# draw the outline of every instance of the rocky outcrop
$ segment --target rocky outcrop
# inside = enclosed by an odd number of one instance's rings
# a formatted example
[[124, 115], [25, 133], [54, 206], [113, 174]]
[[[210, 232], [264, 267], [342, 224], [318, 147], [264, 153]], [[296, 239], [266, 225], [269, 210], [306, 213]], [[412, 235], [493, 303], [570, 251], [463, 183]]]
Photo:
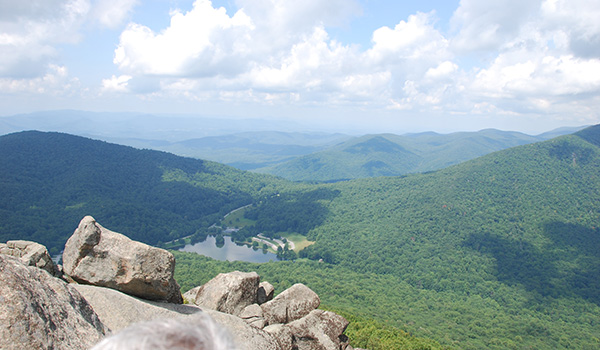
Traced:
[[0, 349], [87, 349], [97, 342], [106, 334], [107, 330], [87, 301], [74, 288], [63, 281], [36, 267], [27, 266], [17, 258], [0, 254], [0, 313]]
[[57, 276], [59, 275], [59, 271], [50, 256], [45, 246], [35, 242], [19, 240], [7, 241], [6, 244], [0, 242], [0, 254], [10, 255], [19, 258], [25, 265], [37, 267], [47, 271], [51, 274]]
[[246, 273], [236, 271], [230, 273], [220, 274], [199, 288], [194, 303], [199, 306], [230, 314], [237, 316], [245, 307], [257, 303], [257, 294], [261, 277], [256, 272]]
[[343, 333], [349, 322], [342, 317], [332, 312], [320, 310], [313, 310], [308, 315], [283, 326], [292, 334], [292, 348], [318, 350], [337, 350], [347, 346], [348, 340]]
[[304, 350], [330, 350], [351, 349], [348, 345], [348, 339], [343, 333], [349, 322], [342, 317], [332, 312], [320, 310], [313, 310], [306, 316], [288, 324], [279, 324], [271, 325], [265, 328], [266, 331], [274, 335], [279, 341], [281, 350], [303, 349]]
[[343, 350], [349, 345], [343, 333], [348, 324], [344, 318], [334, 313], [320, 310], [316, 310], [320, 303], [318, 295], [304, 284], [296, 284], [281, 293], [271, 300], [260, 304], [256, 303], [248, 304], [253, 300], [260, 301], [261, 288], [265, 299], [269, 294], [272, 299], [272, 285], [267, 282], [259, 283], [259, 276], [255, 273], [242, 273], [238, 271], [226, 274], [220, 274], [206, 284], [185, 294], [196, 295], [197, 305], [237, 316], [238, 320], [242, 320], [248, 325], [258, 330], [260, 334], [268, 334], [277, 340], [277, 349], [286, 350], [298, 349], [311, 350]]
[[225, 328], [233, 337], [239, 350], [279, 350], [278, 341], [270, 334], [249, 325], [240, 318], [231, 315], [208, 309], [202, 309], [194, 305], [175, 304], [142, 300], [112, 289], [88, 285], [75, 285], [76, 289], [83, 295], [97, 312], [101, 321], [115, 332], [119, 332], [129, 326], [141, 322], [160, 319], [185, 318], [185, 322], [192, 323], [196, 322], [196, 317], [203, 315], [208, 315], [218, 324]]
[[121, 234], [108, 230], [96, 222], [93, 217], [87, 216], [82, 220], [72, 236], [67, 241], [63, 255], [63, 271], [77, 282], [116, 289], [128, 294], [151, 300], [161, 300], [173, 303], [183, 303], [179, 287], [173, 276], [175, 260], [171, 252], [134, 241]]
[[307, 315], [314, 310], [320, 305], [320, 300], [317, 294], [309, 288], [302, 284], [296, 284], [281, 293], [272, 300], [261, 305], [265, 319], [268, 324], [274, 324], [278, 323], [283, 324], [291, 322], [301, 318]]
[[[36, 243], [18, 241], [0, 246], [1, 251], [18, 257], [0, 255], [0, 349], [34, 348], [39, 349], [80, 349], [89, 348], [111, 330], [117, 332], [141, 322], [164, 320], [206, 327], [207, 315], [217, 323], [210, 323], [213, 330], [222, 327], [230, 332], [239, 350], [340, 350], [351, 349], [343, 333], [348, 323], [344, 318], [334, 313], [316, 309], [320, 303], [318, 295], [304, 284], [296, 284], [273, 298], [274, 288], [269, 282], [261, 282], [257, 273], [233, 272], [219, 275], [205, 284], [185, 293], [186, 301], [193, 301], [195, 305], [183, 305], [179, 287], [173, 278], [174, 259], [171, 253], [131, 240], [121, 234], [104, 229], [90, 216], [84, 218], [65, 247], [63, 258], [66, 282], [41, 269], [47, 267], [47, 250]], [[133, 327], [136, 331], [145, 327]]]

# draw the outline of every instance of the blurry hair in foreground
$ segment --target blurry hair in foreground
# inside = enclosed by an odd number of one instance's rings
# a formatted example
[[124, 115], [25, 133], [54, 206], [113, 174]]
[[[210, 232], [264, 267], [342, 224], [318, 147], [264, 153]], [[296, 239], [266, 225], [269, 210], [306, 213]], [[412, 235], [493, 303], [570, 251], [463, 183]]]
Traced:
[[175, 319], [168, 319], [137, 323], [119, 332], [104, 339], [90, 350], [92, 350], [175, 350], [235, 350], [236, 348], [228, 333], [208, 316], [203, 316]]

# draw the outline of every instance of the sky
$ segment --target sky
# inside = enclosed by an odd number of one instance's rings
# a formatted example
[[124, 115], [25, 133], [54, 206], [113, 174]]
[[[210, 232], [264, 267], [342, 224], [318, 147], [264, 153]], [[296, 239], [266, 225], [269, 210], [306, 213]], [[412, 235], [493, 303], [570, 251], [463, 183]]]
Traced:
[[0, 0], [0, 116], [47, 110], [73, 109], [90, 111], [183, 114], [230, 118], [260, 118], [307, 123], [325, 127], [368, 132], [469, 131], [491, 128], [536, 133], [563, 126], [600, 124], [600, 1], [580, 0], [422, 0], [418, 1], [378, 0], [115, 0]]

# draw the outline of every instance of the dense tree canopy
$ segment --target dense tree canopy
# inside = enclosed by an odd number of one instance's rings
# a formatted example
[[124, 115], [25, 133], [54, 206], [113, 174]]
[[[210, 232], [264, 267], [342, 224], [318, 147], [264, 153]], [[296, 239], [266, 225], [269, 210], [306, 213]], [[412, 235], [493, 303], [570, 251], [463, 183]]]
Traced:
[[[273, 235], [286, 230], [304, 234], [315, 243], [299, 253], [296, 261], [259, 264], [219, 262], [193, 254], [177, 253], [177, 278], [184, 291], [207, 281], [218, 273], [235, 270], [256, 271], [280, 291], [297, 282], [304, 283], [321, 295], [324, 305], [356, 318], [364, 326], [353, 329], [361, 341], [357, 346], [401, 343], [402, 334], [412, 337], [425, 348], [446, 347], [460, 349], [595, 349], [600, 347], [599, 297], [600, 283], [600, 129], [594, 126], [576, 134], [506, 150], [434, 172], [402, 177], [373, 178], [326, 184], [298, 184], [263, 175], [247, 173], [213, 163], [181, 158], [158, 152], [142, 151], [60, 134], [22, 133], [0, 137], [0, 192], [4, 200], [0, 206], [0, 241], [15, 238], [34, 239], [55, 248], [63, 244], [83, 215], [92, 214], [106, 227], [129, 234], [132, 238], [148, 242], [170, 240], [194, 233], [197, 238], [213, 232], [208, 228], [233, 209], [247, 205], [248, 230]], [[364, 338], [374, 326], [382, 337], [377, 341]], [[384, 343], [389, 336], [395, 343]], [[381, 327], [381, 322], [393, 328]]]

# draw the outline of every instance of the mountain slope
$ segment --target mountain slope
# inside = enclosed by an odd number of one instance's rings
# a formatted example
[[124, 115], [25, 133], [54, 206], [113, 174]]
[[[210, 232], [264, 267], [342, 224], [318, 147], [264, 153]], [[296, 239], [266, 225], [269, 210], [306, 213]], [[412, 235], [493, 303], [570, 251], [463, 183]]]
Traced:
[[[331, 185], [342, 194], [332, 201], [330, 221], [312, 234], [318, 240], [314, 248], [325, 247], [337, 252], [337, 259], [342, 263], [362, 270], [372, 262], [383, 270], [401, 271], [413, 258], [408, 252], [415, 248], [412, 242], [433, 243], [440, 259], [446, 253], [440, 248], [446, 243], [459, 250], [471, 249], [468, 243], [483, 239], [489, 234], [509, 237], [517, 242], [528, 242], [537, 248], [545, 245], [549, 228], [559, 224], [593, 228], [600, 220], [600, 209], [596, 203], [600, 195], [600, 149], [582, 138], [587, 132], [577, 135], [567, 136], [540, 143], [518, 147], [495, 153], [433, 173], [399, 178], [358, 180]], [[383, 263], [381, 255], [365, 256], [360, 259], [343, 253], [355, 249], [366, 254], [370, 250], [381, 250], [401, 253], [397, 260]], [[431, 286], [436, 287], [436, 282], [431, 280]], [[598, 131], [592, 129], [595, 138]], [[424, 282], [429, 279], [422, 276]]]
[[[39, 226], [53, 246], [69, 235], [83, 214], [92, 214], [108, 226], [143, 238], [152, 228], [166, 228], [159, 234], [174, 237], [188, 229], [185, 225], [173, 234], [167, 228], [191, 221], [194, 230], [235, 205], [254, 202], [256, 210], [277, 208], [283, 199], [289, 212], [301, 212], [287, 206], [299, 190], [317, 210], [319, 219], [306, 233], [315, 243], [299, 255], [318, 261], [260, 264], [216, 262], [186, 254], [178, 254], [179, 275], [192, 280], [181, 284], [195, 287], [204, 274], [223, 269], [256, 270], [280, 289], [302, 281], [319, 293], [327, 305], [375, 318], [456, 349], [593, 349], [599, 347], [600, 281], [600, 126], [595, 126], [572, 135], [500, 151], [434, 172], [397, 177], [372, 178], [320, 185], [293, 184], [211, 163], [176, 157], [160, 152], [142, 151], [61, 134], [23, 133], [0, 138], [0, 195], [7, 199], [0, 206], [1, 239], [40, 237]], [[416, 154], [406, 147], [398, 148], [391, 140], [363, 139], [343, 148], [350, 154], [369, 152]], [[52, 228], [69, 226], [57, 233]], [[198, 215], [196, 207], [207, 211]]]
[[322, 151], [307, 155], [270, 167], [255, 170], [297, 181], [330, 181], [381, 176], [396, 176], [411, 173], [433, 171], [496, 151], [520, 145], [541, 141], [544, 139], [515, 132], [508, 132], [489, 129], [476, 132], [466, 132], [443, 135], [434, 133], [411, 134], [401, 136], [390, 134], [368, 135], [350, 140]]
[[[0, 241], [18, 238], [38, 241], [55, 250], [62, 247], [83, 215], [91, 215], [118, 231], [127, 233], [134, 239], [153, 244], [191, 234], [200, 228], [209, 226], [230, 210], [251, 203], [255, 195], [267, 184], [277, 182], [263, 175], [247, 173], [215, 163], [176, 156], [162, 152], [135, 149], [60, 133], [44, 133], [32, 131], [0, 136], [0, 196], [4, 199], [0, 204]], [[195, 177], [194, 185], [182, 180]]]
[[[507, 348], [494, 343], [494, 339], [520, 336], [521, 344], [539, 348], [565, 348], [570, 344], [593, 344], [587, 337], [600, 330], [598, 325], [581, 321], [599, 310], [600, 272], [600, 151], [600, 127], [596, 126], [571, 135], [498, 152], [432, 173], [398, 178], [365, 179], [327, 185], [341, 194], [329, 204], [330, 218], [308, 236], [317, 242], [300, 254], [317, 260], [328, 254], [335, 263], [356, 272], [395, 276], [432, 300], [426, 303], [427, 317], [419, 315], [414, 303], [395, 311], [379, 311], [394, 314], [393, 319], [417, 319], [421, 328], [430, 330], [437, 340], [447, 337], [448, 327], [453, 329], [451, 338], [461, 342], [459, 348]], [[449, 321], [447, 310], [456, 310], [460, 316]], [[560, 342], [560, 334], [569, 334], [569, 340]], [[468, 334], [471, 339], [458, 334]]]

